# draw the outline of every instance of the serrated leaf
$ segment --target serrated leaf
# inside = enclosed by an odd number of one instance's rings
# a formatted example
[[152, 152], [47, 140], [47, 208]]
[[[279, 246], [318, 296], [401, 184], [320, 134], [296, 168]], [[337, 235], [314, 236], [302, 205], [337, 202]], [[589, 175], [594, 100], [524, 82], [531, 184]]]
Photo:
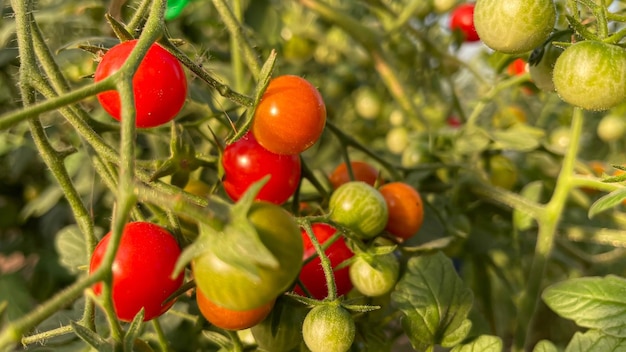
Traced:
[[492, 132], [491, 136], [495, 143], [495, 147], [499, 149], [522, 151], [530, 151], [535, 149], [540, 146], [540, 141], [544, 134], [543, 130], [522, 124], [516, 124], [505, 130], [500, 130]]
[[[538, 202], [541, 196], [541, 193], [543, 189], [543, 185], [541, 181], [535, 181], [528, 184], [521, 190], [520, 194], [521, 196], [534, 202]], [[534, 220], [532, 216], [517, 209], [513, 209], [513, 223], [516, 228], [521, 231], [525, 231], [533, 226], [533, 222]]]
[[566, 347], [565, 352], [617, 352], [626, 350], [626, 339], [607, 335], [597, 330], [590, 330], [584, 333], [576, 332], [570, 342]]
[[612, 208], [622, 203], [626, 198], [626, 188], [620, 188], [600, 198], [591, 205], [588, 212], [588, 217], [591, 218], [599, 213]]
[[540, 340], [535, 346], [533, 350], [533, 352], [557, 352], [559, 351], [555, 345], [551, 342], [547, 340]]
[[55, 239], [55, 248], [59, 256], [60, 264], [70, 272], [75, 274], [79, 272], [79, 268], [87, 266], [89, 262], [89, 255], [84, 236], [77, 225], [69, 225], [59, 231]]
[[391, 297], [393, 302], [403, 314], [402, 325], [413, 346], [416, 350], [425, 350], [435, 345], [444, 343], [449, 346], [453, 341], [459, 341], [470, 331], [467, 316], [471, 308], [473, 300], [473, 294], [458, 276], [450, 259], [440, 252], [433, 255], [413, 257], [408, 261], [406, 272], [398, 283]]
[[496, 336], [486, 335], [482, 335], [468, 343], [456, 346], [452, 348], [451, 352], [502, 352], [502, 339]]
[[604, 277], [587, 277], [572, 279], [554, 284], [545, 289], [542, 295], [544, 302], [555, 312], [564, 318], [572, 320], [578, 325], [582, 327], [600, 330], [606, 334], [618, 337], [626, 337], [626, 279], [612, 275]]

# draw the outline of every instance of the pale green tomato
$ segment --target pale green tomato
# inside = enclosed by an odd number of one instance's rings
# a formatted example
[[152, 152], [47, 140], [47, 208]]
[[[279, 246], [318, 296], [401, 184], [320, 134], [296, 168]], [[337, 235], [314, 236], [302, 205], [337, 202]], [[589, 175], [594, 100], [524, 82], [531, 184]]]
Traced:
[[344, 308], [336, 302], [319, 305], [313, 308], [305, 317], [302, 331], [304, 342], [311, 352], [347, 352], [353, 344], [356, 333], [356, 327], [353, 319], [350, 313]]
[[458, 0], [433, 0], [433, 4], [435, 12], [439, 13], [443, 13], [447, 12], [457, 5], [460, 1]]
[[367, 258], [362, 255], [358, 256], [356, 260], [351, 264], [349, 269], [350, 279], [356, 289], [363, 294], [370, 297], [376, 297], [384, 295], [389, 292], [394, 288], [399, 276], [400, 268], [400, 264], [398, 259], [395, 254], [393, 252], [382, 255], [378, 255], [371, 258]]
[[382, 104], [381, 100], [375, 90], [369, 87], [362, 87], [357, 90], [354, 97], [355, 109], [358, 115], [367, 120], [372, 120], [376, 118], [380, 115], [382, 108]]
[[381, 193], [373, 187], [364, 182], [358, 181], [352, 181], [343, 184], [332, 193], [329, 204], [330, 219], [335, 222], [350, 229], [362, 238], [367, 239], [372, 238], [379, 234], [386, 226], [388, 219], [388, 208], [385, 200]]
[[407, 129], [404, 127], [394, 127], [388, 131], [386, 137], [386, 141], [387, 147], [390, 152], [394, 154], [402, 154], [406, 148], [409, 142], [409, 137]]
[[626, 121], [623, 116], [612, 114], [610, 114], [603, 117], [600, 121], [597, 128], [597, 133], [600, 139], [606, 142], [614, 141], [622, 138], [626, 130]]

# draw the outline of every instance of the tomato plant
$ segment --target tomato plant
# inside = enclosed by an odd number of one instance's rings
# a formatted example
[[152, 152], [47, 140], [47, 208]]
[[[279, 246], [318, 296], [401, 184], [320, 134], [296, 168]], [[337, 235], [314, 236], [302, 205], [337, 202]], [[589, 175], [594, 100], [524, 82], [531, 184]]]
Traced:
[[272, 300], [261, 306], [248, 310], [233, 310], [222, 307], [209, 300], [200, 290], [196, 290], [196, 299], [198, 307], [202, 315], [212, 324], [217, 327], [228, 330], [241, 330], [250, 328], [258, 324], [268, 316], [274, 307], [275, 300]]
[[[132, 222], [125, 225], [115, 258], [112, 264], [112, 295], [115, 311], [119, 319], [123, 321], [132, 321], [136, 314], [143, 308], [144, 312], [144, 322], [153, 319], [163, 314], [174, 304], [174, 300], [165, 301], [182, 285], [184, 277], [183, 272], [174, 278], [171, 277], [176, 262], [180, 254], [180, 249], [175, 239], [169, 232], [158, 225], [146, 222]], [[100, 240], [96, 247], [90, 261], [89, 272], [93, 274], [101, 265], [112, 235], [109, 233]], [[102, 283], [98, 283], [93, 286], [94, 291], [98, 296], [103, 290]]]
[[[133, 89], [136, 113], [135, 121], [137, 127], [146, 128], [159, 126], [168, 122], [175, 118], [184, 105], [187, 93], [187, 80], [182, 66], [176, 58], [161, 46], [154, 43], [145, 55], [133, 77]], [[125, 63], [136, 45], [137, 40], [130, 40], [116, 45], [107, 51], [101, 59], [94, 74], [94, 81], [99, 82], [116, 73]], [[114, 118], [119, 121], [121, 117], [120, 97], [117, 91], [107, 91], [97, 95], [99, 101], [104, 109]]]
[[309, 82], [301, 77], [290, 75], [284, 75], [272, 79], [264, 93], [254, 115], [252, 129], [253, 134], [263, 147], [275, 153], [292, 155], [300, 153], [312, 146], [321, 137], [326, 121], [326, 107], [320, 92]]
[[450, 23], [449, 25], [451, 30], [456, 30], [460, 31], [463, 35], [464, 39], [468, 42], [472, 42], [479, 41], [480, 39], [476, 31], [474, 23], [474, 11], [475, 3], [467, 3], [458, 6], [454, 9], [450, 15]]
[[281, 204], [288, 200], [294, 193], [300, 181], [301, 167], [299, 155], [283, 155], [270, 152], [259, 144], [252, 133], [248, 133], [238, 140], [226, 146], [221, 159], [221, 163], [224, 170], [224, 177], [223, 182], [224, 188], [231, 199], [238, 200], [251, 184], [270, 174], [270, 178], [255, 198], [277, 204]]
[[388, 218], [388, 210], [385, 198], [381, 195], [379, 191], [366, 183], [361, 181], [350, 181], [337, 188], [331, 196], [329, 203], [329, 211], [330, 219], [354, 231], [359, 236], [366, 239], [375, 237], [384, 229], [387, 224]]
[[367, 296], [373, 297], [385, 295], [393, 289], [398, 279], [400, 271], [400, 263], [394, 252], [376, 255], [359, 254], [354, 262], [351, 263], [350, 270], [350, 279], [356, 289], [361, 293]]
[[287, 352], [299, 347], [302, 341], [302, 327], [304, 319], [309, 310], [306, 306], [294, 300], [283, 297], [279, 297], [274, 308], [270, 313], [267, 318], [260, 323], [254, 326], [250, 330], [260, 348], [265, 351]]
[[302, 332], [304, 341], [311, 352], [344, 352], [349, 350], [354, 340], [355, 334], [355, 323], [350, 313], [344, 308], [335, 302], [335, 303], [324, 304], [314, 307], [306, 316], [303, 323], [303, 328]]
[[403, 240], [407, 240], [416, 234], [422, 226], [424, 215], [423, 203], [419, 192], [409, 185], [402, 182], [393, 182], [384, 185], [378, 189], [386, 202], [388, 210], [388, 220], [385, 229], [394, 236]]
[[254, 266], [258, 278], [252, 277], [246, 272], [221, 260], [218, 253], [208, 252], [195, 258], [192, 262], [193, 270], [197, 286], [209, 300], [225, 308], [233, 310], [250, 310], [266, 304], [290, 287], [300, 271], [303, 252], [303, 243], [299, 228], [290, 214], [278, 206], [265, 202], [258, 202], [253, 204], [248, 213], [248, 219], [256, 231], [263, 245], [268, 249], [278, 262], [277, 268], [260, 265]]
[[382, 184], [383, 182], [380, 171], [370, 164], [363, 161], [351, 161], [350, 164], [354, 178], [351, 178], [349, 171], [345, 162], [338, 165], [331, 173], [329, 177], [329, 180], [335, 190], [336, 189], [343, 184], [352, 181], [361, 181], [373, 186]]
[[[299, 275], [299, 281], [313, 297], [321, 300], [328, 296], [328, 289], [320, 258], [315, 257], [304, 264]], [[329, 260], [333, 269], [352, 257], [353, 253], [348, 247], [343, 236], [339, 236], [336, 240], [325, 249], [325, 253]], [[334, 279], [338, 297], [347, 294], [352, 288], [352, 284], [349, 278], [349, 266], [334, 270]], [[325, 223], [314, 223], [311, 227], [316, 238], [322, 246], [328, 241], [334, 238], [337, 233], [337, 229]], [[304, 244], [304, 254], [303, 259], [306, 260], [316, 255], [316, 252], [306, 231], [302, 228], [302, 236]], [[302, 295], [306, 294], [299, 285], [296, 285], [295, 292]]]

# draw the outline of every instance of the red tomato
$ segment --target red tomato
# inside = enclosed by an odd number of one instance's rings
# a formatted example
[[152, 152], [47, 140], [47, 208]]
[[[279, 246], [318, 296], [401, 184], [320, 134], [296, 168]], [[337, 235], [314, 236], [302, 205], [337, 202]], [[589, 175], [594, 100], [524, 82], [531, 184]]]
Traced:
[[[143, 307], [145, 312], [144, 321], [150, 320], [159, 316], [167, 311], [173, 304], [174, 300], [163, 304], [166, 299], [182, 286], [184, 277], [183, 273], [174, 279], [170, 278], [180, 253], [180, 249], [175, 239], [169, 232], [157, 225], [146, 222], [131, 222], [126, 225], [112, 267], [112, 297], [116, 314], [120, 320], [130, 322]], [[101, 264], [112, 233], [108, 233], [97, 245], [91, 259], [89, 272], [93, 273]], [[102, 283], [98, 282], [93, 286], [94, 291], [98, 296], [102, 290]]]
[[282, 204], [292, 196], [297, 188], [301, 174], [301, 163], [299, 155], [281, 155], [270, 152], [259, 144], [252, 133], [248, 132], [243, 137], [226, 147], [221, 160], [224, 171], [224, 188], [231, 199], [237, 201], [253, 182], [257, 181], [270, 174], [270, 180], [266, 183], [257, 196], [256, 200], [263, 200], [277, 204]]
[[240, 311], [228, 309], [220, 306], [211, 301], [198, 289], [196, 289], [196, 300], [201, 313], [210, 323], [220, 328], [228, 330], [241, 330], [249, 328], [258, 324], [268, 316], [274, 306], [275, 300], [272, 300], [266, 304], [254, 309]]
[[519, 75], [521, 75], [529, 71], [527, 69], [527, 64], [525, 60], [521, 58], [518, 58], [511, 62], [507, 68], [507, 73], [512, 76]]
[[380, 171], [368, 163], [360, 161], [351, 161], [350, 164], [355, 179], [351, 179], [345, 162], [338, 165], [334, 170], [329, 177], [329, 179], [334, 189], [336, 189], [343, 184], [352, 181], [362, 181], [374, 187], [377, 181], [380, 186], [383, 182]]
[[[326, 298], [328, 294], [328, 290], [325, 277], [320, 258], [316, 257], [302, 267], [299, 277], [300, 281], [306, 288], [310, 292], [312, 297], [320, 300]], [[352, 252], [347, 246], [343, 237], [340, 237], [327, 248], [325, 252], [329, 259], [333, 268], [337, 266], [353, 256]], [[335, 281], [338, 297], [347, 293], [353, 288], [349, 275], [349, 266], [334, 271]], [[336, 228], [324, 223], [314, 223], [312, 227], [313, 232], [320, 244], [322, 245], [336, 233]], [[305, 247], [303, 260], [313, 256], [316, 252], [305, 230], [302, 228], [302, 236]], [[295, 288], [295, 292], [301, 295], [305, 294], [301, 287], [297, 285]]]
[[322, 133], [326, 122], [326, 108], [323, 100], [318, 90], [310, 83], [301, 77], [290, 75], [284, 75], [271, 80], [255, 112], [252, 126], [252, 130], [256, 138], [263, 147], [275, 153], [293, 155], [302, 152], [310, 147], [318, 140]]
[[475, 28], [473, 19], [474, 7], [475, 5], [472, 3], [467, 3], [459, 6], [455, 8], [452, 12], [450, 16], [450, 29], [454, 31], [455, 30], [461, 31], [464, 35], [466, 42], [474, 42], [480, 40]]
[[420, 194], [411, 186], [405, 183], [399, 182], [392, 182], [379, 188], [379, 191], [385, 199], [388, 207], [389, 215], [388, 221], [385, 229], [390, 233], [400, 239], [405, 240], [415, 235], [422, 226], [424, 215], [424, 210], [422, 200]]
[[[133, 78], [133, 89], [135, 98], [136, 120], [136, 126], [142, 128], [155, 127], [171, 121], [181, 109], [185, 101], [187, 93], [187, 82], [183, 68], [177, 58], [157, 44], [153, 44], [146, 54]], [[96, 82], [103, 80], [116, 72], [121, 68], [136, 45], [137, 40], [131, 40], [119, 44], [110, 49], [102, 58], [95, 71], [94, 78]], [[117, 91], [107, 91], [96, 95], [102, 106], [111, 116], [119, 121], [121, 117], [120, 97]]]

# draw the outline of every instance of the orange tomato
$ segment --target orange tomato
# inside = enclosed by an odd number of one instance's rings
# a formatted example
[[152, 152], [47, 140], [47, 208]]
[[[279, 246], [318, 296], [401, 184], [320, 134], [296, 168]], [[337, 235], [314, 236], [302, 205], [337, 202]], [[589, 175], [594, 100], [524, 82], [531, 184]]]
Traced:
[[201, 313], [209, 322], [217, 327], [227, 330], [241, 330], [249, 328], [256, 325], [265, 319], [274, 307], [275, 299], [259, 307], [248, 310], [238, 311], [225, 308], [218, 305], [209, 300], [199, 289], [196, 289], [196, 300]]
[[379, 190], [385, 199], [388, 207], [389, 218], [385, 229], [394, 236], [401, 240], [407, 240], [416, 234], [423, 224], [424, 214], [423, 203], [419, 192], [411, 186], [402, 182], [391, 182], [380, 187]]
[[372, 186], [374, 186], [378, 180], [378, 184], [382, 184], [382, 179], [379, 170], [366, 162], [358, 161], [350, 161], [351, 167], [355, 179], [351, 179], [345, 162], [338, 165], [330, 175], [329, 180], [335, 190], [336, 189], [343, 184], [352, 181], [362, 181], [367, 183]]
[[312, 146], [320, 137], [325, 126], [326, 118], [326, 107], [319, 91], [308, 81], [300, 77], [292, 75], [284, 75], [271, 80], [255, 112], [252, 124], [252, 131], [258, 142], [266, 149], [274, 153], [291, 155], [300, 153]]

